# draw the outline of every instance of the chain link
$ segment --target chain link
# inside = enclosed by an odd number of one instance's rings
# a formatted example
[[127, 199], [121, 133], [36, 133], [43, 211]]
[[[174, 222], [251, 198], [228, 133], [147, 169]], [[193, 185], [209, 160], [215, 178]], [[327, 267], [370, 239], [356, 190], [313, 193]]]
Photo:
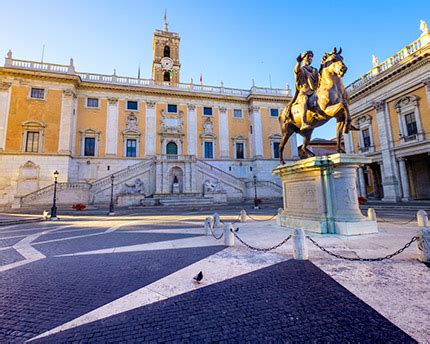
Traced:
[[223, 230], [220, 236], [216, 236], [214, 231], [213, 229], [213, 225], [210, 225], [209, 227], [212, 235], [216, 240], [220, 240], [223, 236], [224, 235], [224, 231]]
[[262, 219], [264, 220], [258, 219], [256, 219], [251, 216], [252, 215], [247, 214], [248, 217], [254, 221], [259, 222], [264, 222], [269, 221], [276, 217], [278, 215], [277, 211], [275, 214], [268, 219]]
[[416, 236], [412, 237], [412, 238], [409, 242], [405, 244], [405, 246], [393, 253], [385, 256], [384, 257], [372, 258], [365, 258], [357, 257], [355, 258], [342, 256], [338, 254], [332, 252], [328, 250], [320, 245], [314, 240], [309, 236], [306, 236], [307, 239], [311, 241], [314, 245], [324, 252], [328, 254], [337, 258], [346, 260], [351, 261], [364, 261], [369, 262], [387, 260], [385, 259], [390, 259], [395, 256], [401, 253], [406, 249], [414, 242], [419, 238]]
[[236, 232], [239, 228], [237, 228], [236, 231], [235, 231], [231, 229], [231, 231], [238, 240], [249, 249], [261, 252], [268, 252], [280, 247], [286, 243], [292, 236], [293, 235], [290, 235], [282, 241], [279, 243], [271, 247], [267, 248], [258, 248], [251, 245], [247, 243], [242, 239], [239, 236]]
[[396, 222], [387, 220], [383, 218], [379, 217], [379, 219], [377, 218], [378, 221], [392, 224], [402, 225], [406, 225], [414, 221], [416, 221], [416, 216], [413, 217], [413, 218], [406, 222]]

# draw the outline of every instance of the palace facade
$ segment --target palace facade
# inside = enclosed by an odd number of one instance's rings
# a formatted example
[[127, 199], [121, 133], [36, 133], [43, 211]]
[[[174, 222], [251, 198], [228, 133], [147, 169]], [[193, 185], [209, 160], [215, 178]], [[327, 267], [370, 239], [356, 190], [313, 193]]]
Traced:
[[354, 124], [359, 130], [345, 136], [345, 151], [363, 154], [371, 158], [373, 163], [359, 168], [358, 179], [360, 194], [365, 197], [390, 201], [430, 199], [430, 34], [425, 22], [421, 20], [421, 34], [419, 38], [399, 51], [398, 53], [379, 63], [377, 58], [373, 56], [373, 68], [347, 87], [351, 102], [350, 109]]
[[[66, 65], [15, 59], [10, 50], [7, 54], [4, 66], [0, 68], [0, 205], [27, 206], [33, 204], [50, 204], [52, 196], [54, 170], [59, 172], [58, 203], [98, 203], [109, 201], [113, 175], [114, 194], [119, 204], [134, 204], [139, 200], [146, 204], [185, 202], [208, 203], [253, 198], [256, 185], [258, 197], [282, 197], [282, 190], [279, 180], [271, 175], [271, 171], [278, 163], [278, 147], [281, 139], [277, 115], [291, 99], [290, 90], [255, 87], [247, 90], [180, 82], [180, 35], [168, 30], [166, 22], [164, 30], [156, 30], [153, 36], [152, 79], [124, 77], [115, 74], [106, 75], [76, 72], [73, 59]], [[286, 151], [287, 158], [297, 159], [297, 144], [294, 137]]]

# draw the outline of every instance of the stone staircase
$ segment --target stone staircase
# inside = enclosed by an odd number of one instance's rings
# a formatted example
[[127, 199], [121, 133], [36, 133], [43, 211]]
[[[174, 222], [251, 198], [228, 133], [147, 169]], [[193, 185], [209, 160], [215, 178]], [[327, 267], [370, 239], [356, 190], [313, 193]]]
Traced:
[[197, 206], [212, 205], [214, 202], [213, 197], [209, 196], [204, 197], [200, 194], [192, 193], [184, 193], [186, 194], [168, 195], [155, 195], [153, 199], [157, 199], [160, 205], [169, 206], [185, 206], [183, 207]]

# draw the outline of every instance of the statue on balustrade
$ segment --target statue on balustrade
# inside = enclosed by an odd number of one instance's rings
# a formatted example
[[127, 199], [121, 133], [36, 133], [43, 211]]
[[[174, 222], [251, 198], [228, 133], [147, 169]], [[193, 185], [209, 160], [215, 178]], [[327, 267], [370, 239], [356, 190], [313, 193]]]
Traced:
[[297, 58], [297, 62], [294, 70], [296, 82], [296, 89], [295, 94], [288, 106], [284, 108], [278, 118], [280, 123], [282, 134], [282, 140], [280, 146], [280, 160], [281, 164], [285, 163], [283, 159], [283, 150], [291, 135], [297, 133], [303, 136], [303, 142], [301, 156], [309, 157], [314, 155], [307, 147], [311, 139], [311, 136], [314, 129], [324, 124], [334, 117], [337, 121], [336, 134], [337, 142], [337, 152], [345, 152], [341, 146], [343, 134], [357, 129], [351, 125], [351, 119], [348, 106], [349, 102], [348, 95], [343, 84], [342, 79], [347, 70], [347, 68], [343, 61], [342, 50], [334, 48], [331, 52], [327, 53], [323, 56], [319, 70], [311, 66], [314, 55], [312, 51], [307, 51], [301, 54]]

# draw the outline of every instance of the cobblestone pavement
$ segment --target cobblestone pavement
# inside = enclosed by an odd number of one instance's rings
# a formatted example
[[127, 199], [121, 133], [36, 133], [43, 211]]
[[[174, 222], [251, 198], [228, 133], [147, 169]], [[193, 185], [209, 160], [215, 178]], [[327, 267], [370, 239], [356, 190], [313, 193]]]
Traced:
[[[412, 338], [337, 282], [323, 271], [325, 263], [319, 258], [317, 266], [312, 263], [291, 260], [291, 246], [285, 246], [273, 253], [257, 253], [240, 246], [226, 249], [222, 242], [204, 234], [202, 226], [205, 214], [128, 216], [104, 219], [99, 217], [68, 218], [56, 223], [48, 222], [0, 227], [0, 342], [24, 342], [30, 339], [40, 342], [96, 342], [141, 341], [236, 342], [240, 341], [263, 342], [272, 341], [309, 342], [415, 342]], [[242, 224], [240, 233], [248, 240], [268, 247], [286, 234], [283, 230], [277, 233], [273, 223], [268, 228], [263, 221], [264, 231], [255, 227], [253, 235], [252, 224]], [[199, 271], [204, 271], [205, 278], [201, 284], [194, 283], [192, 277]], [[222, 219], [231, 221], [237, 218], [236, 213]], [[266, 243], [261, 241], [264, 233]]]
[[415, 341], [341, 286], [310, 262], [306, 262], [290, 260], [285, 262], [178, 296], [101, 321], [43, 339], [47, 343], [75, 342], [102, 342], [128, 340], [170, 342], [241, 342], [245, 341], [262, 342], [274, 341], [293, 342], [374, 342], [411, 343]]

